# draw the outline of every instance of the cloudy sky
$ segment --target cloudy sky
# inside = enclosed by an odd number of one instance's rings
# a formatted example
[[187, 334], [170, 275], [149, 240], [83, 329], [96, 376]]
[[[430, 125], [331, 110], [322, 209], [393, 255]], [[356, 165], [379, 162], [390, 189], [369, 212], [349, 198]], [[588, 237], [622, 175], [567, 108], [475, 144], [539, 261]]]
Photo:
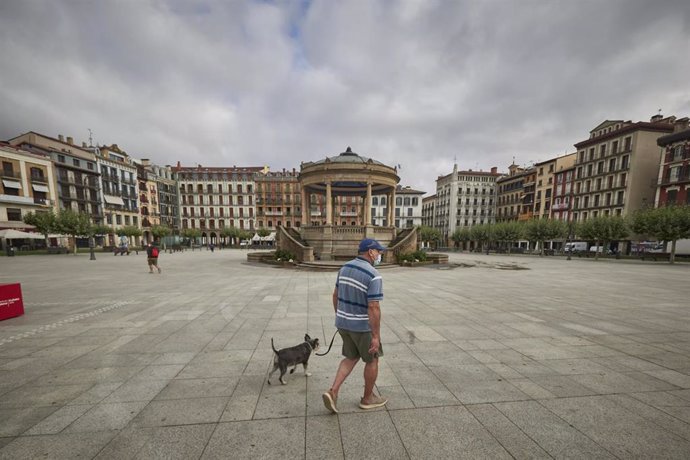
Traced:
[[93, 132], [94, 144], [117, 144], [134, 157], [149, 158], [158, 163], [213, 166], [268, 165], [273, 169], [299, 167], [300, 162], [336, 155], [349, 146], [356, 152], [400, 168], [402, 183], [433, 193], [435, 177], [451, 171], [455, 158], [461, 169], [507, 168], [514, 158], [519, 165], [542, 161], [574, 150], [573, 144], [588, 137], [588, 131], [605, 119], [647, 120], [660, 109], [664, 115], [690, 116], [690, 9], [685, 1], [596, 0], [568, 1], [351, 0], [329, 1], [1, 0], [0, 11], [0, 140], [31, 130], [54, 136], [64, 134], [82, 142]]

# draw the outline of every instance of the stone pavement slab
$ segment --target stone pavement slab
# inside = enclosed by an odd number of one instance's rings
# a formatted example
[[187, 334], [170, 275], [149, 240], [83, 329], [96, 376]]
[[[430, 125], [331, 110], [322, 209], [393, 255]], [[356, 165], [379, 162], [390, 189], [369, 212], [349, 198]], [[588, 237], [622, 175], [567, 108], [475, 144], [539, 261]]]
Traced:
[[[690, 293], [688, 265], [501, 255], [450, 254], [450, 261], [464, 266], [385, 269], [382, 335], [385, 354], [380, 363], [378, 391], [390, 399], [388, 406], [368, 412], [359, 409], [363, 366], [358, 365], [340, 391], [337, 416], [326, 412], [320, 394], [329, 387], [341, 356], [339, 336], [328, 356], [310, 358], [308, 378], [300, 366], [284, 385], [266, 383], [272, 360], [271, 338], [279, 349], [300, 343], [305, 333], [321, 338], [324, 352], [334, 331], [331, 298], [336, 273], [303, 271], [247, 264], [245, 251], [224, 250], [162, 254], [162, 275], [148, 275], [145, 256], [115, 257], [98, 254], [96, 262], [83, 255], [0, 258], [0, 282], [22, 282], [26, 314], [0, 323], [0, 458], [363, 458], [687, 458], [690, 453]], [[525, 269], [495, 268], [507, 262]]]

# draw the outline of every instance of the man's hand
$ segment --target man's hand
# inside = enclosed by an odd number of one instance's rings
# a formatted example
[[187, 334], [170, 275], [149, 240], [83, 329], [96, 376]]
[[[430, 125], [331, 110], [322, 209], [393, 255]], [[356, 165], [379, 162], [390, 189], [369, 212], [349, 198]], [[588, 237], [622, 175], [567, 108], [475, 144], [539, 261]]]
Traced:
[[369, 354], [373, 355], [377, 354], [380, 346], [380, 339], [377, 337], [372, 337], [372, 338], [369, 350]]

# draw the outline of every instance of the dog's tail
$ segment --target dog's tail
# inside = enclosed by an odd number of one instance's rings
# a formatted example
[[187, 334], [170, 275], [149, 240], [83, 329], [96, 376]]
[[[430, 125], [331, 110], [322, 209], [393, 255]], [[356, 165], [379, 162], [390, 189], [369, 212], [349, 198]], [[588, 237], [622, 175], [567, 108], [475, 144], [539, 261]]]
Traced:
[[275, 349], [273, 341], [273, 338], [271, 338], [271, 342], [272, 348], [274, 352], [274, 353], [278, 354], [278, 351]]

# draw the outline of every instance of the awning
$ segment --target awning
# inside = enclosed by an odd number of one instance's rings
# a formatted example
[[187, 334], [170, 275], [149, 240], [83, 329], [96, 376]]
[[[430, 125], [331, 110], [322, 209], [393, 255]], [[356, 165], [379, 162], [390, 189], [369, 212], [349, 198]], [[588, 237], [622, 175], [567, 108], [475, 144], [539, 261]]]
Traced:
[[106, 195], [104, 195], [104, 198], [107, 204], [117, 205], [124, 206], [124, 203], [122, 198], [114, 196]]
[[44, 239], [44, 236], [36, 233], [30, 233], [12, 229], [8, 229], [6, 230], [0, 230], [0, 238], [9, 239]]
[[38, 184], [32, 184], [32, 189], [37, 192], [40, 192], [49, 193], [49, 189], [46, 186]]
[[261, 237], [256, 233], [255, 233], [252, 239], [252, 241], [261, 241]]
[[21, 185], [20, 182], [14, 181], [13, 180], [3, 179], [2, 181], [4, 186], [7, 187], [12, 188], [21, 189]]

